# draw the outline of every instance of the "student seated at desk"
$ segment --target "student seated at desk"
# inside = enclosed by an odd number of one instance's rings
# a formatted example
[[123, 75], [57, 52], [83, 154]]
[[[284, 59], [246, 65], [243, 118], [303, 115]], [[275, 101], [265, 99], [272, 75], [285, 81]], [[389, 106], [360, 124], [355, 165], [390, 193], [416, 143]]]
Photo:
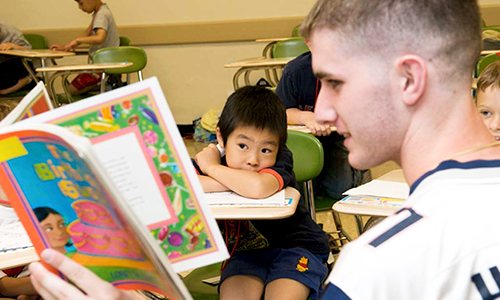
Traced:
[[480, 75], [478, 79], [477, 86], [476, 105], [478, 111], [481, 115], [485, 124], [493, 136], [498, 140], [500, 140], [500, 61], [495, 61], [487, 66], [485, 69]]
[[[277, 220], [226, 221], [219, 224], [232, 255], [222, 273], [219, 291], [222, 299], [260, 299], [265, 292], [267, 299], [305, 299], [310, 295], [313, 300], [319, 295], [323, 281], [328, 271], [325, 265], [329, 254], [329, 248], [327, 236], [312, 219], [302, 200], [291, 217]], [[286, 112], [279, 98], [271, 91], [263, 87], [247, 86], [238, 90], [229, 97], [221, 114], [217, 129], [217, 141], [226, 154], [222, 157], [215, 145], [211, 144], [195, 156], [195, 165], [205, 192], [226, 191], [230, 190], [248, 198], [266, 198], [287, 186], [297, 187], [292, 169], [293, 165], [292, 153], [285, 145], [287, 135]]]
[[[113, 16], [107, 5], [100, 0], [75, 0], [82, 11], [93, 15], [91, 23], [79, 36], [66, 45], [52, 45], [51, 50], [72, 51], [81, 44], [90, 44], [89, 55], [89, 62], [91, 62], [93, 54], [99, 49], [109, 47], [115, 47], [119, 46], [119, 33]], [[101, 80], [101, 74], [95, 73], [85, 73], [77, 76], [71, 83], [69, 88], [72, 95], [78, 95], [89, 91], [95, 88]]]
[[[32, 81], [20, 58], [16, 57], [12, 57], [4, 55], [0, 55], [0, 95], [4, 95], [12, 93], [28, 85]], [[13, 50], [11, 49], [26, 50], [31, 49], [31, 45], [29, 43], [24, 37], [22, 32], [15, 27], [7, 24], [0, 24], [0, 50]]]

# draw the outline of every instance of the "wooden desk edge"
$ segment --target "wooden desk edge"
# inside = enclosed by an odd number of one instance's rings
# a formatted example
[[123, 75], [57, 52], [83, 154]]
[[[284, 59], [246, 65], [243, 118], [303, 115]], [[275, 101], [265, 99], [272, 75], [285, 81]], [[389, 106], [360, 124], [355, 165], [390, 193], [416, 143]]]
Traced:
[[277, 66], [281, 65], [285, 65], [289, 62], [295, 58], [296, 57], [276, 58], [271, 58], [260, 57], [256, 58], [249, 58], [233, 62], [228, 63], [224, 65], [224, 68], [233, 68], [254, 67]]
[[21, 266], [23, 266], [35, 261], [39, 261], [39, 258], [34, 248], [29, 249], [17, 252], [11, 253], [0, 254], [0, 270]]
[[134, 64], [131, 62], [126, 62], [126, 63], [92, 64], [65, 65], [59, 65], [55, 66], [35, 68], [37, 72], [49, 72], [70, 71], [90, 71], [95, 70], [112, 69], [116, 69], [128, 67]]
[[291, 187], [287, 187], [285, 190], [285, 198], [292, 198], [292, 204], [288, 206], [274, 207], [210, 207], [214, 218], [221, 220], [228, 219], [263, 220], [266, 219], [282, 219], [293, 215], [297, 207], [300, 200], [300, 193], [295, 189]]

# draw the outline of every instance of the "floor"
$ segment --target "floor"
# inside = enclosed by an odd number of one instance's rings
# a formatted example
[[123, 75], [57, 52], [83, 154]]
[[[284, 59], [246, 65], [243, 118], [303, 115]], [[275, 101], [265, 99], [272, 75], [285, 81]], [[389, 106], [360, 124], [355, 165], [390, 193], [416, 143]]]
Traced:
[[[351, 238], [354, 238], [358, 236], [355, 220], [353, 216], [343, 214], [340, 215], [342, 224], [343, 224], [344, 228]], [[335, 230], [335, 227], [332, 216], [330, 212], [321, 212], [316, 214], [317, 222], [323, 224], [323, 229], [327, 232]], [[372, 178], [375, 179], [388, 172], [392, 170], [401, 168], [395, 163], [390, 161], [371, 169]], [[195, 157], [193, 156], [207, 145], [203, 143], [195, 142], [191, 139], [184, 139], [190, 157]], [[363, 217], [364, 223], [369, 218]]]

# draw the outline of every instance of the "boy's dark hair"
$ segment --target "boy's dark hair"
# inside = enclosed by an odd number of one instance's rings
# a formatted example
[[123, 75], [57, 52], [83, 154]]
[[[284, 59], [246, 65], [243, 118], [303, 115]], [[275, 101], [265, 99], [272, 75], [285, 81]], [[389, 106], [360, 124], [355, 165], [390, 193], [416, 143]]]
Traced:
[[250, 126], [261, 130], [266, 129], [279, 136], [279, 149], [282, 149], [285, 145], [287, 138], [286, 110], [279, 98], [274, 92], [264, 87], [254, 86], [247, 86], [239, 89], [230, 95], [221, 113], [218, 125], [224, 143], [226, 143], [229, 135], [238, 127], [245, 126]]
[[496, 61], [491, 63], [483, 70], [483, 71], [480, 75], [477, 82], [477, 91], [480, 91], [485, 92], [486, 89], [491, 86], [491, 87], [500, 88], [500, 61]]

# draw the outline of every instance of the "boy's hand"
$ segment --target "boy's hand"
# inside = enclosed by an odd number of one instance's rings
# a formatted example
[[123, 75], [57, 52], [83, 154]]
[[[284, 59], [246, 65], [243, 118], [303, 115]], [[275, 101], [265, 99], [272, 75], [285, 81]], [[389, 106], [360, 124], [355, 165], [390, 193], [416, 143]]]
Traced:
[[54, 45], [51, 45], [50, 50], [55, 51], [62, 51], [64, 50], [64, 46], [56, 44], [52, 44]]
[[221, 157], [220, 153], [215, 144], [210, 144], [201, 151], [195, 156], [195, 160], [202, 172], [206, 174], [209, 174], [209, 168], [214, 165], [220, 165], [221, 163]]
[[14, 48], [14, 44], [12, 43], [1, 43], [0, 46], [0, 50], [10, 50]]
[[332, 132], [331, 126], [329, 125], [324, 125], [320, 124], [315, 120], [311, 120], [304, 125], [311, 130], [311, 134], [312, 134], [315, 136], [327, 136], [331, 134]]

